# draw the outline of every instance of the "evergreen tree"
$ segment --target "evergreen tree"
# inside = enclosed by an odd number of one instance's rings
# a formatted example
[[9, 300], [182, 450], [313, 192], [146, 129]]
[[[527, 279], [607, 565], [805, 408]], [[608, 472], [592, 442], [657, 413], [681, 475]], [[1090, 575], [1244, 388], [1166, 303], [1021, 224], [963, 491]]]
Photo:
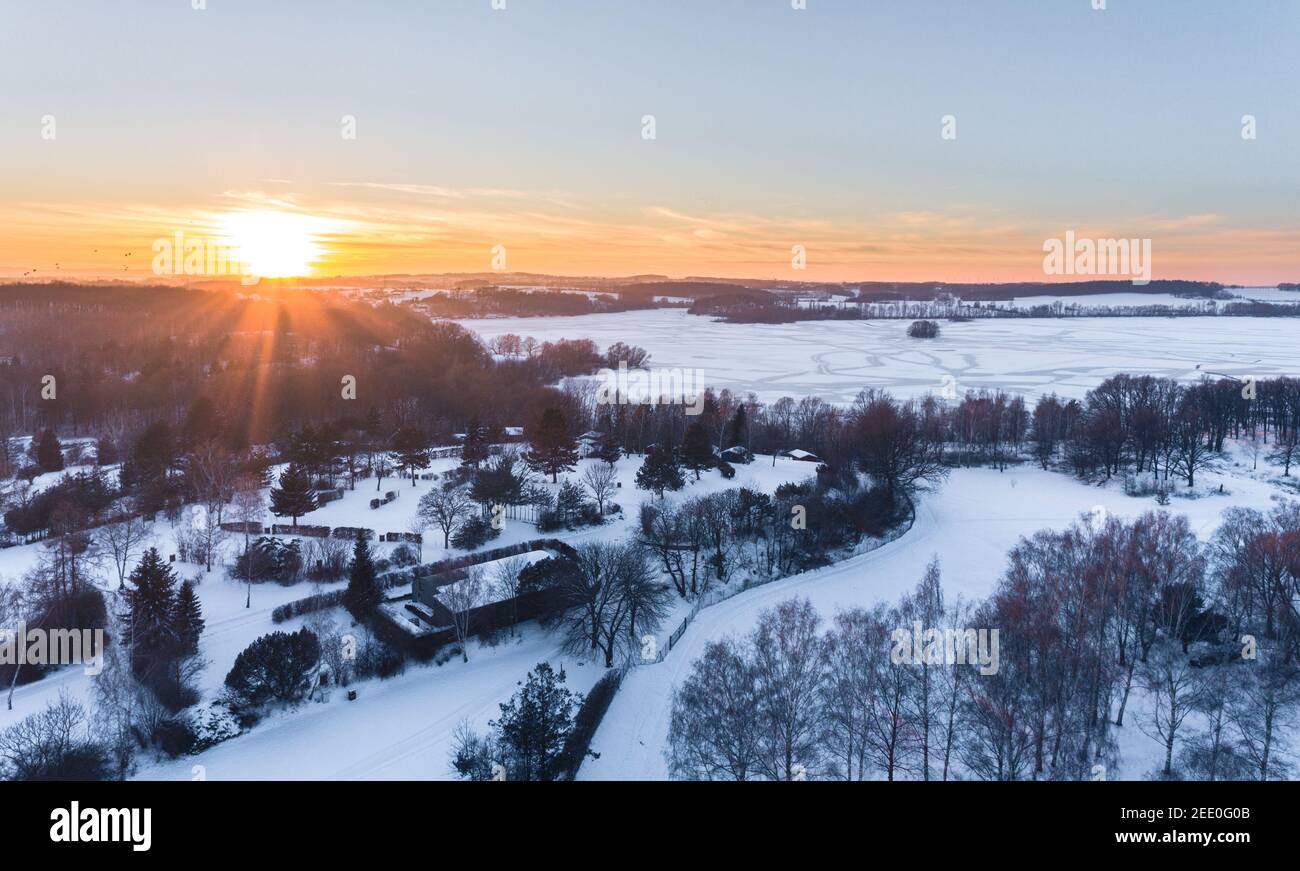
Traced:
[[654, 492], [661, 498], [666, 490], [679, 491], [685, 483], [675, 452], [671, 447], [666, 448], [655, 448], [648, 451], [646, 459], [636, 474], [636, 484], [638, 488]]
[[278, 517], [287, 516], [292, 517], [292, 525], [296, 527], [298, 517], [317, 509], [317, 501], [310, 477], [305, 468], [297, 463], [290, 463], [280, 477], [277, 487], [272, 488], [270, 492], [272, 513]]
[[586, 504], [585, 493], [582, 487], [567, 479], [561, 485], [556, 497], [555, 510], [561, 521], [567, 525], [579, 515]]
[[579, 458], [575, 441], [569, 432], [567, 424], [561, 412], [553, 407], [545, 410], [536, 424], [530, 428], [528, 435], [530, 448], [525, 457], [526, 463], [534, 470], [550, 475], [554, 484], [560, 471], [573, 471]]
[[304, 628], [293, 634], [278, 631], [259, 637], [239, 654], [225, 681], [232, 692], [246, 703], [256, 705], [272, 700], [289, 701], [299, 698], [310, 687], [321, 657], [320, 641], [313, 632]]
[[488, 438], [488, 428], [480, 424], [478, 417], [472, 417], [469, 423], [463, 443], [461, 463], [465, 466], [471, 466], [477, 470], [480, 464], [488, 458], [490, 451], [490, 444]]
[[558, 760], [573, 726], [572, 714], [579, 697], [566, 687], [564, 671], [556, 673], [548, 663], [543, 662], [530, 672], [518, 692], [508, 701], [500, 705], [501, 715], [492, 725], [499, 746], [505, 754], [511, 779], [524, 781], [551, 780], [559, 773]]
[[413, 488], [416, 482], [417, 471], [428, 467], [430, 463], [427, 437], [417, 427], [407, 425], [399, 429], [393, 436], [393, 454], [398, 466], [404, 473], [409, 471]]
[[696, 481], [700, 479], [700, 471], [714, 465], [713, 447], [708, 434], [704, 427], [698, 421], [691, 424], [686, 430], [682, 445], [682, 463], [694, 473]]
[[61, 445], [56, 435], [52, 429], [46, 429], [41, 433], [36, 445], [35, 458], [38, 466], [44, 472], [56, 472], [64, 469], [64, 462]]
[[359, 533], [354, 548], [354, 555], [350, 569], [349, 582], [343, 597], [343, 604], [357, 619], [362, 619], [370, 615], [383, 599], [383, 595], [377, 580], [377, 574], [367, 538], [364, 533]]
[[123, 593], [127, 609], [123, 617], [123, 642], [132, 649], [132, 665], [137, 671], [148, 665], [153, 655], [163, 651], [175, 643], [174, 618], [176, 603], [176, 578], [171, 566], [164, 562], [156, 547], [151, 547], [144, 554], [139, 564], [129, 576], [130, 586]]
[[178, 643], [183, 654], [192, 655], [198, 653], [198, 644], [205, 624], [201, 609], [201, 605], [190, 582], [186, 581], [182, 583], [173, 608], [172, 625], [172, 632]]
[[738, 447], [747, 447], [749, 434], [746, 408], [744, 404], [740, 404], [737, 409], [729, 428], [729, 432], [724, 444], [723, 448]]
[[187, 410], [186, 417], [182, 427], [182, 444], [185, 449], [190, 450], [206, 441], [214, 441], [220, 436], [223, 426], [220, 415], [215, 406], [206, 396], [200, 396], [192, 402]]
[[159, 421], [146, 428], [137, 441], [132, 453], [132, 483], [142, 489], [159, 478], [167, 477], [176, 463], [176, 447], [171, 429], [164, 421]]
[[623, 450], [617, 433], [611, 423], [603, 434], [594, 456], [612, 466], [620, 460], [623, 454]]

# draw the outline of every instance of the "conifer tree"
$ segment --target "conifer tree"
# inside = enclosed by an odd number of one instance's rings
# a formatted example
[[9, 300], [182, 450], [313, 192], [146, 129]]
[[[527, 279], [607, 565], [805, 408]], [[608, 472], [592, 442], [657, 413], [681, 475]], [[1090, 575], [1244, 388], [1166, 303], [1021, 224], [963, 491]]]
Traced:
[[654, 492], [661, 498], [666, 490], [680, 490], [685, 484], [675, 451], [670, 447], [657, 447], [648, 451], [645, 461], [636, 474], [636, 484], [638, 488]]
[[714, 463], [713, 448], [708, 434], [704, 427], [698, 422], [694, 422], [686, 430], [682, 445], [682, 459], [683, 465], [694, 473], [695, 479], [699, 480], [701, 470], [711, 467]]
[[171, 567], [164, 562], [156, 547], [151, 547], [144, 554], [139, 564], [129, 576], [130, 585], [123, 593], [127, 608], [123, 618], [123, 640], [132, 650], [132, 665], [135, 671], [148, 664], [153, 655], [163, 650], [177, 640], [173, 630], [176, 601], [176, 577]]
[[525, 456], [526, 463], [535, 471], [550, 475], [553, 483], [557, 482], [558, 472], [574, 470], [578, 459], [578, 450], [562, 414], [557, 408], [547, 408], [527, 435], [531, 447]]
[[271, 489], [271, 512], [277, 516], [291, 516], [292, 525], [296, 527], [298, 517], [317, 509], [316, 495], [307, 471], [298, 463], [290, 463], [279, 479], [278, 486]]
[[489, 457], [490, 449], [487, 427], [481, 425], [477, 417], [472, 417], [469, 423], [462, 446], [462, 452], [461, 461], [463, 466], [471, 466], [476, 469]]
[[740, 404], [737, 409], [729, 428], [729, 432], [722, 449], [733, 447], [747, 447], [749, 434], [746, 408], [744, 404]]
[[359, 533], [354, 548], [354, 555], [350, 569], [349, 582], [343, 597], [343, 604], [351, 613], [359, 619], [369, 616], [380, 603], [383, 596], [377, 580], [377, 574], [367, 539], [364, 533]]
[[173, 610], [172, 625], [172, 633], [175, 637], [182, 653], [188, 655], [197, 654], [199, 641], [205, 624], [200, 603], [190, 581], [185, 581], [181, 585]]
[[52, 429], [46, 429], [41, 434], [37, 443], [36, 456], [37, 464], [43, 472], [56, 472], [64, 469], [64, 461], [60, 442]]

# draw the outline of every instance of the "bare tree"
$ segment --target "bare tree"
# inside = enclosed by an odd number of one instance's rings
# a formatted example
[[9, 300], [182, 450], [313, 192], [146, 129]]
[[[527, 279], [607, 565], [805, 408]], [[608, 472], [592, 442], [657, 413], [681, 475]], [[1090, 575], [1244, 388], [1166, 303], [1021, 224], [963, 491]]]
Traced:
[[820, 754], [818, 740], [822, 731], [819, 702], [825, 676], [822, 666], [822, 648], [818, 633], [820, 619], [808, 600], [792, 599], [760, 614], [758, 626], [751, 637], [754, 657], [759, 744], [758, 767], [772, 780], [802, 780], [819, 770]]
[[1300, 715], [1300, 670], [1294, 664], [1284, 662], [1274, 655], [1270, 655], [1255, 664], [1240, 685], [1240, 691], [1228, 702], [1228, 715], [1239, 738], [1239, 747], [1252, 769], [1253, 776], [1259, 780], [1284, 779], [1289, 770], [1284, 760], [1285, 739]]
[[596, 501], [600, 515], [604, 517], [606, 503], [617, 488], [617, 475], [615, 466], [604, 463], [596, 463], [588, 466], [583, 475], [583, 482]]
[[98, 532], [102, 550], [110, 555], [119, 578], [119, 590], [124, 589], [124, 582], [135, 559], [142, 554], [149, 538], [148, 526], [142, 517], [132, 510], [134, 506], [128, 505], [123, 511], [113, 517]]
[[245, 479], [235, 491], [232, 508], [233, 514], [243, 530], [243, 564], [245, 572], [246, 592], [246, 608], [251, 608], [251, 590], [254, 561], [250, 552], [250, 526], [255, 525], [260, 526], [265, 519], [266, 507], [257, 482]]
[[510, 635], [514, 637], [516, 630], [515, 625], [518, 621], [517, 612], [517, 600], [520, 584], [519, 575], [529, 563], [521, 556], [513, 556], [501, 560], [496, 564], [491, 581], [492, 591], [498, 600], [510, 603], [512, 611], [512, 618], [510, 622]]
[[436, 527], [444, 533], [444, 549], [449, 548], [450, 537], [459, 527], [473, 503], [466, 489], [448, 482], [441, 487], [434, 487], [419, 500], [418, 515], [427, 525]]
[[471, 634], [472, 611], [484, 603], [487, 591], [487, 586], [483, 569], [479, 566], [472, 566], [467, 569], [466, 577], [441, 589], [437, 595], [439, 600], [452, 613], [454, 630], [458, 641], [461, 645], [463, 661], [468, 663], [468, 639]]
[[757, 773], [759, 747], [754, 714], [758, 701], [754, 669], [745, 651], [729, 640], [709, 644], [685, 681], [674, 690], [666, 754], [672, 778], [687, 780], [749, 780]]
[[1187, 716], [1194, 710], [1197, 703], [1197, 683], [1194, 671], [1187, 658], [1170, 642], [1153, 648], [1139, 670], [1139, 685], [1147, 692], [1152, 703], [1151, 713], [1147, 717], [1139, 718], [1139, 728], [1150, 737], [1161, 742], [1165, 749], [1163, 777], [1171, 777], [1173, 773], [1173, 755], [1178, 732]]

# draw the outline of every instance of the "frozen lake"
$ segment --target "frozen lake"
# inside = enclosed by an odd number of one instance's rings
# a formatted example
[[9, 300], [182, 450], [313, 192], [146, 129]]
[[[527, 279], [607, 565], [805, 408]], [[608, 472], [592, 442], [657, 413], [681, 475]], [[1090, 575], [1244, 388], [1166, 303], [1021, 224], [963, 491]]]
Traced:
[[1169, 377], [1185, 382], [1197, 380], [1203, 372], [1258, 377], [1300, 374], [1300, 323], [1296, 319], [1220, 317], [1176, 318], [1086, 318], [1027, 320], [1000, 319], [941, 324], [941, 336], [933, 341], [907, 338], [908, 321], [814, 321], [776, 325], [723, 324], [675, 308], [571, 317], [464, 320], [458, 322], [488, 339], [508, 332], [541, 340], [590, 338], [603, 349], [618, 340], [647, 348], [653, 366], [701, 369], [706, 384], [755, 394], [763, 401], [816, 394], [831, 402], [848, 404], [863, 387], [884, 387], [900, 397], [944, 392], [946, 385], [962, 393], [969, 389], [996, 388], [1031, 395], [1053, 392], [1078, 399], [1106, 377], [1121, 372]]

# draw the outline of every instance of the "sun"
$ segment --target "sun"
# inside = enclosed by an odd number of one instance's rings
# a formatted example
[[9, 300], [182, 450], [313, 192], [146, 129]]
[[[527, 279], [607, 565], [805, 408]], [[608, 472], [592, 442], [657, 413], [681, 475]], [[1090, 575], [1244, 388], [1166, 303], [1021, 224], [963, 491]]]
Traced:
[[233, 212], [223, 215], [220, 224], [220, 231], [226, 242], [233, 250], [231, 256], [241, 264], [245, 272], [266, 278], [278, 278], [310, 275], [314, 264], [320, 261], [326, 253], [320, 237], [328, 222], [308, 215], [281, 211], [259, 210]]

